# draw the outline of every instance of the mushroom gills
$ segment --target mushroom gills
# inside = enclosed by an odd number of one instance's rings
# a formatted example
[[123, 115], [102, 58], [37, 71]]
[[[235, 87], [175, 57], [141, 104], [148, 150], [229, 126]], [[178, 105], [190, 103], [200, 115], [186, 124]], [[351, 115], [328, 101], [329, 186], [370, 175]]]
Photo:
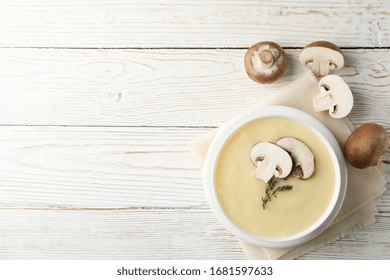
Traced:
[[282, 48], [277, 44], [273, 42], [268, 41], [264, 41], [256, 44], [250, 47], [245, 55], [244, 63], [246, 71], [249, 77], [253, 80], [260, 83], [271, 83], [279, 79], [283, 75], [285, 68], [285, 54]]
[[335, 68], [334, 64], [328, 59], [324, 58], [325, 59], [317, 59], [307, 63], [307, 65], [317, 77], [321, 77], [325, 76], [329, 74], [329, 70], [334, 70]]
[[253, 68], [258, 74], [259, 75], [263, 75], [267, 77], [272, 75], [277, 72], [281, 63], [278, 58], [280, 57], [279, 53], [277, 49], [271, 49], [268, 45], [264, 45], [259, 47], [256, 51], [254, 51], [252, 58]]
[[284, 137], [277, 141], [276, 144], [285, 150], [289, 153], [293, 161], [293, 166], [292, 171], [293, 175], [301, 179], [307, 179], [312, 176], [315, 170], [315, 159], [313, 154], [309, 147], [304, 143], [296, 138], [290, 137]]
[[278, 178], [283, 178], [287, 177], [290, 173], [292, 168], [292, 160], [289, 154], [285, 150], [278, 146], [269, 142], [262, 142], [257, 144], [252, 148], [251, 153], [251, 159], [256, 168], [255, 176], [259, 179], [263, 180], [266, 184], [274, 176]]

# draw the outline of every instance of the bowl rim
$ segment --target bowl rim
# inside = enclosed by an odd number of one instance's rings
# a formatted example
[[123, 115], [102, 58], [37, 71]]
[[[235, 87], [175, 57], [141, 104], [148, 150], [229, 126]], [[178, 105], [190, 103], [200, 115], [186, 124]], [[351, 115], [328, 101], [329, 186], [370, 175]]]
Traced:
[[[264, 247], [275, 248], [281, 248], [299, 245], [312, 239], [325, 230], [331, 223], [337, 215], [341, 207], [345, 196], [347, 185], [347, 170], [342, 151], [336, 139], [326, 126], [313, 116], [303, 111], [287, 106], [269, 105], [254, 108], [245, 113], [238, 116], [221, 128], [211, 143], [206, 156], [205, 161], [203, 175], [207, 198], [214, 214], [222, 224], [231, 232], [241, 239], [251, 244]], [[333, 160], [333, 164], [335, 171], [335, 188], [330, 203], [321, 217], [313, 224], [303, 231], [288, 237], [271, 238], [262, 237], [249, 233], [232, 221], [221, 205], [216, 190], [216, 167], [220, 154], [228, 140], [241, 128], [254, 121], [267, 118], [286, 118], [299, 123], [310, 129], [324, 144]]]

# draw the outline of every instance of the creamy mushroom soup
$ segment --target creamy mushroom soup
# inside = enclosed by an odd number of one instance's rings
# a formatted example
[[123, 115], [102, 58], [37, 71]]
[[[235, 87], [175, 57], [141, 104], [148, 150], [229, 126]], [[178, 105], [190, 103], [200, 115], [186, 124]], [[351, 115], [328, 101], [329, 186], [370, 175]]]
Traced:
[[[334, 192], [335, 176], [334, 166], [331, 157], [326, 147], [314, 133], [302, 124], [283, 118], [266, 118], [251, 122], [237, 131], [224, 146], [218, 159], [216, 170], [216, 183], [217, 193], [222, 206], [230, 219], [243, 229], [257, 236], [273, 238], [278, 237], [287, 237], [299, 233], [314, 224], [324, 213], [330, 202]], [[288, 185], [294, 186], [291, 190], [279, 192], [269, 201], [263, 210], [262, 199], [265, 193], [266, 183], [255, 177], [255, 167], [251, 160], [251, 150], [257, 143], [266, 141], [274, 143], [285, 136], [293, 137], [302, 141], [309, 147], [315, 157], [315, 171], [311, 177], [305, 180], [301, 180], [291, 175], [284, 179], [277, 179], [277, 186]]]

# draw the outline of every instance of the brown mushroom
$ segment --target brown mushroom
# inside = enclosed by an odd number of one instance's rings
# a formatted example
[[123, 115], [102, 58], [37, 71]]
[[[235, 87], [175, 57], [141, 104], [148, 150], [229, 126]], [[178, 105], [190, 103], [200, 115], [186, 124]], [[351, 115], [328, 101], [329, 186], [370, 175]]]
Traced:
[[363, 169], [372, 166], [376, 166], [383, 158], [388, 148], [389, 144], [389, 136], [386, 130], [382, 126], [372, 123], [368, 123], [370, 124], [365, 124], [357, 128], [349, 137], [346, 142], [344, 146], [344, 154], [347, 161], [353, 166], [357, 168]]
[[324, 41], [317, 41], [309, 44], [305, 46], [301, 52], [299, 57], [301, 64], [307, 67], [312, 71], [315, 76], [319, 77], [323, 77], [329, 74], [329, 70], [337, 70], [342, 68], [344, 64], [344, 58], [342, 53], [339, 47], [330, 42]]
[[279, 79], [283, 75], [285, 68], [285, 53], [283, 49], [276, 43], [268, 41], [264, 41], [256, 44], [250, 47], [246, 53], [244, 61], [245, 68], [248, 75], [251, 79], [257, 82], [262, 83], [271, 83]]

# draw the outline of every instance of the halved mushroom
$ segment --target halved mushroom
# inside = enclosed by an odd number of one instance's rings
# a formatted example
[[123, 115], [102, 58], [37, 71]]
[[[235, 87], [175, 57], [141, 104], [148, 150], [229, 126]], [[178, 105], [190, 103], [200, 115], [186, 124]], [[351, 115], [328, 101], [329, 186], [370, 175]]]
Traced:
[[285, 150], [289, 153], [293, 161], [293, 166], [292, 171], [293, 175], [301, 179], [306, 179], [312, 176], [315, 170], [315, 161], [314, 156], [308, 146], [301, 141], [295, 138], [291, 137], [284, 137], [277, 141], [276, 144]]
[[247, 52], [245, 56], [244, 63], [246, 71], [249, 77], [253, 80], [260, 83], [271, 83], [275, 81], [280, 78], [283, 74], [285, 69], [285, 53], [281, 47], [277, 44], [273, 42], [268, 41], [264, 41], [256, 44], [250, 47]]
[[261, 142], [254, 146], [251, 151], [251, 161], [255, 164], [256, 168], [256, 172], [255, 176], [262, 180], [266, 183], [274, 176], [278, 178], [283, 178], [287, 177], [290, 173], [292, 168], [292, 160], [289, 154], [285, 150], [278, 146], [269, 142]]
[[337, 70], [342, 68], [344, 64], [344, 58], [342, 53], [339, 47], [330, 42], [324, 41], [317, 41], [309, 44], [304, 47], [300, 54], [299, 58], [301, 63], [311, 69], [315, 76], [322, 77], [328, 75], [330, 70]]
[[313, 98], [313, 103], [315, 112], [321, 112], [319, 111], [329, 110], [329, 115], [334, 118], [342, 118], [349, 114], [352, 109], [354, 101], [352, 93], [349, 87], [344, 80], [340, 77], [336, 75], [329, 75], [324, 77], [319, 81], [319, 85], [320, 93]]

